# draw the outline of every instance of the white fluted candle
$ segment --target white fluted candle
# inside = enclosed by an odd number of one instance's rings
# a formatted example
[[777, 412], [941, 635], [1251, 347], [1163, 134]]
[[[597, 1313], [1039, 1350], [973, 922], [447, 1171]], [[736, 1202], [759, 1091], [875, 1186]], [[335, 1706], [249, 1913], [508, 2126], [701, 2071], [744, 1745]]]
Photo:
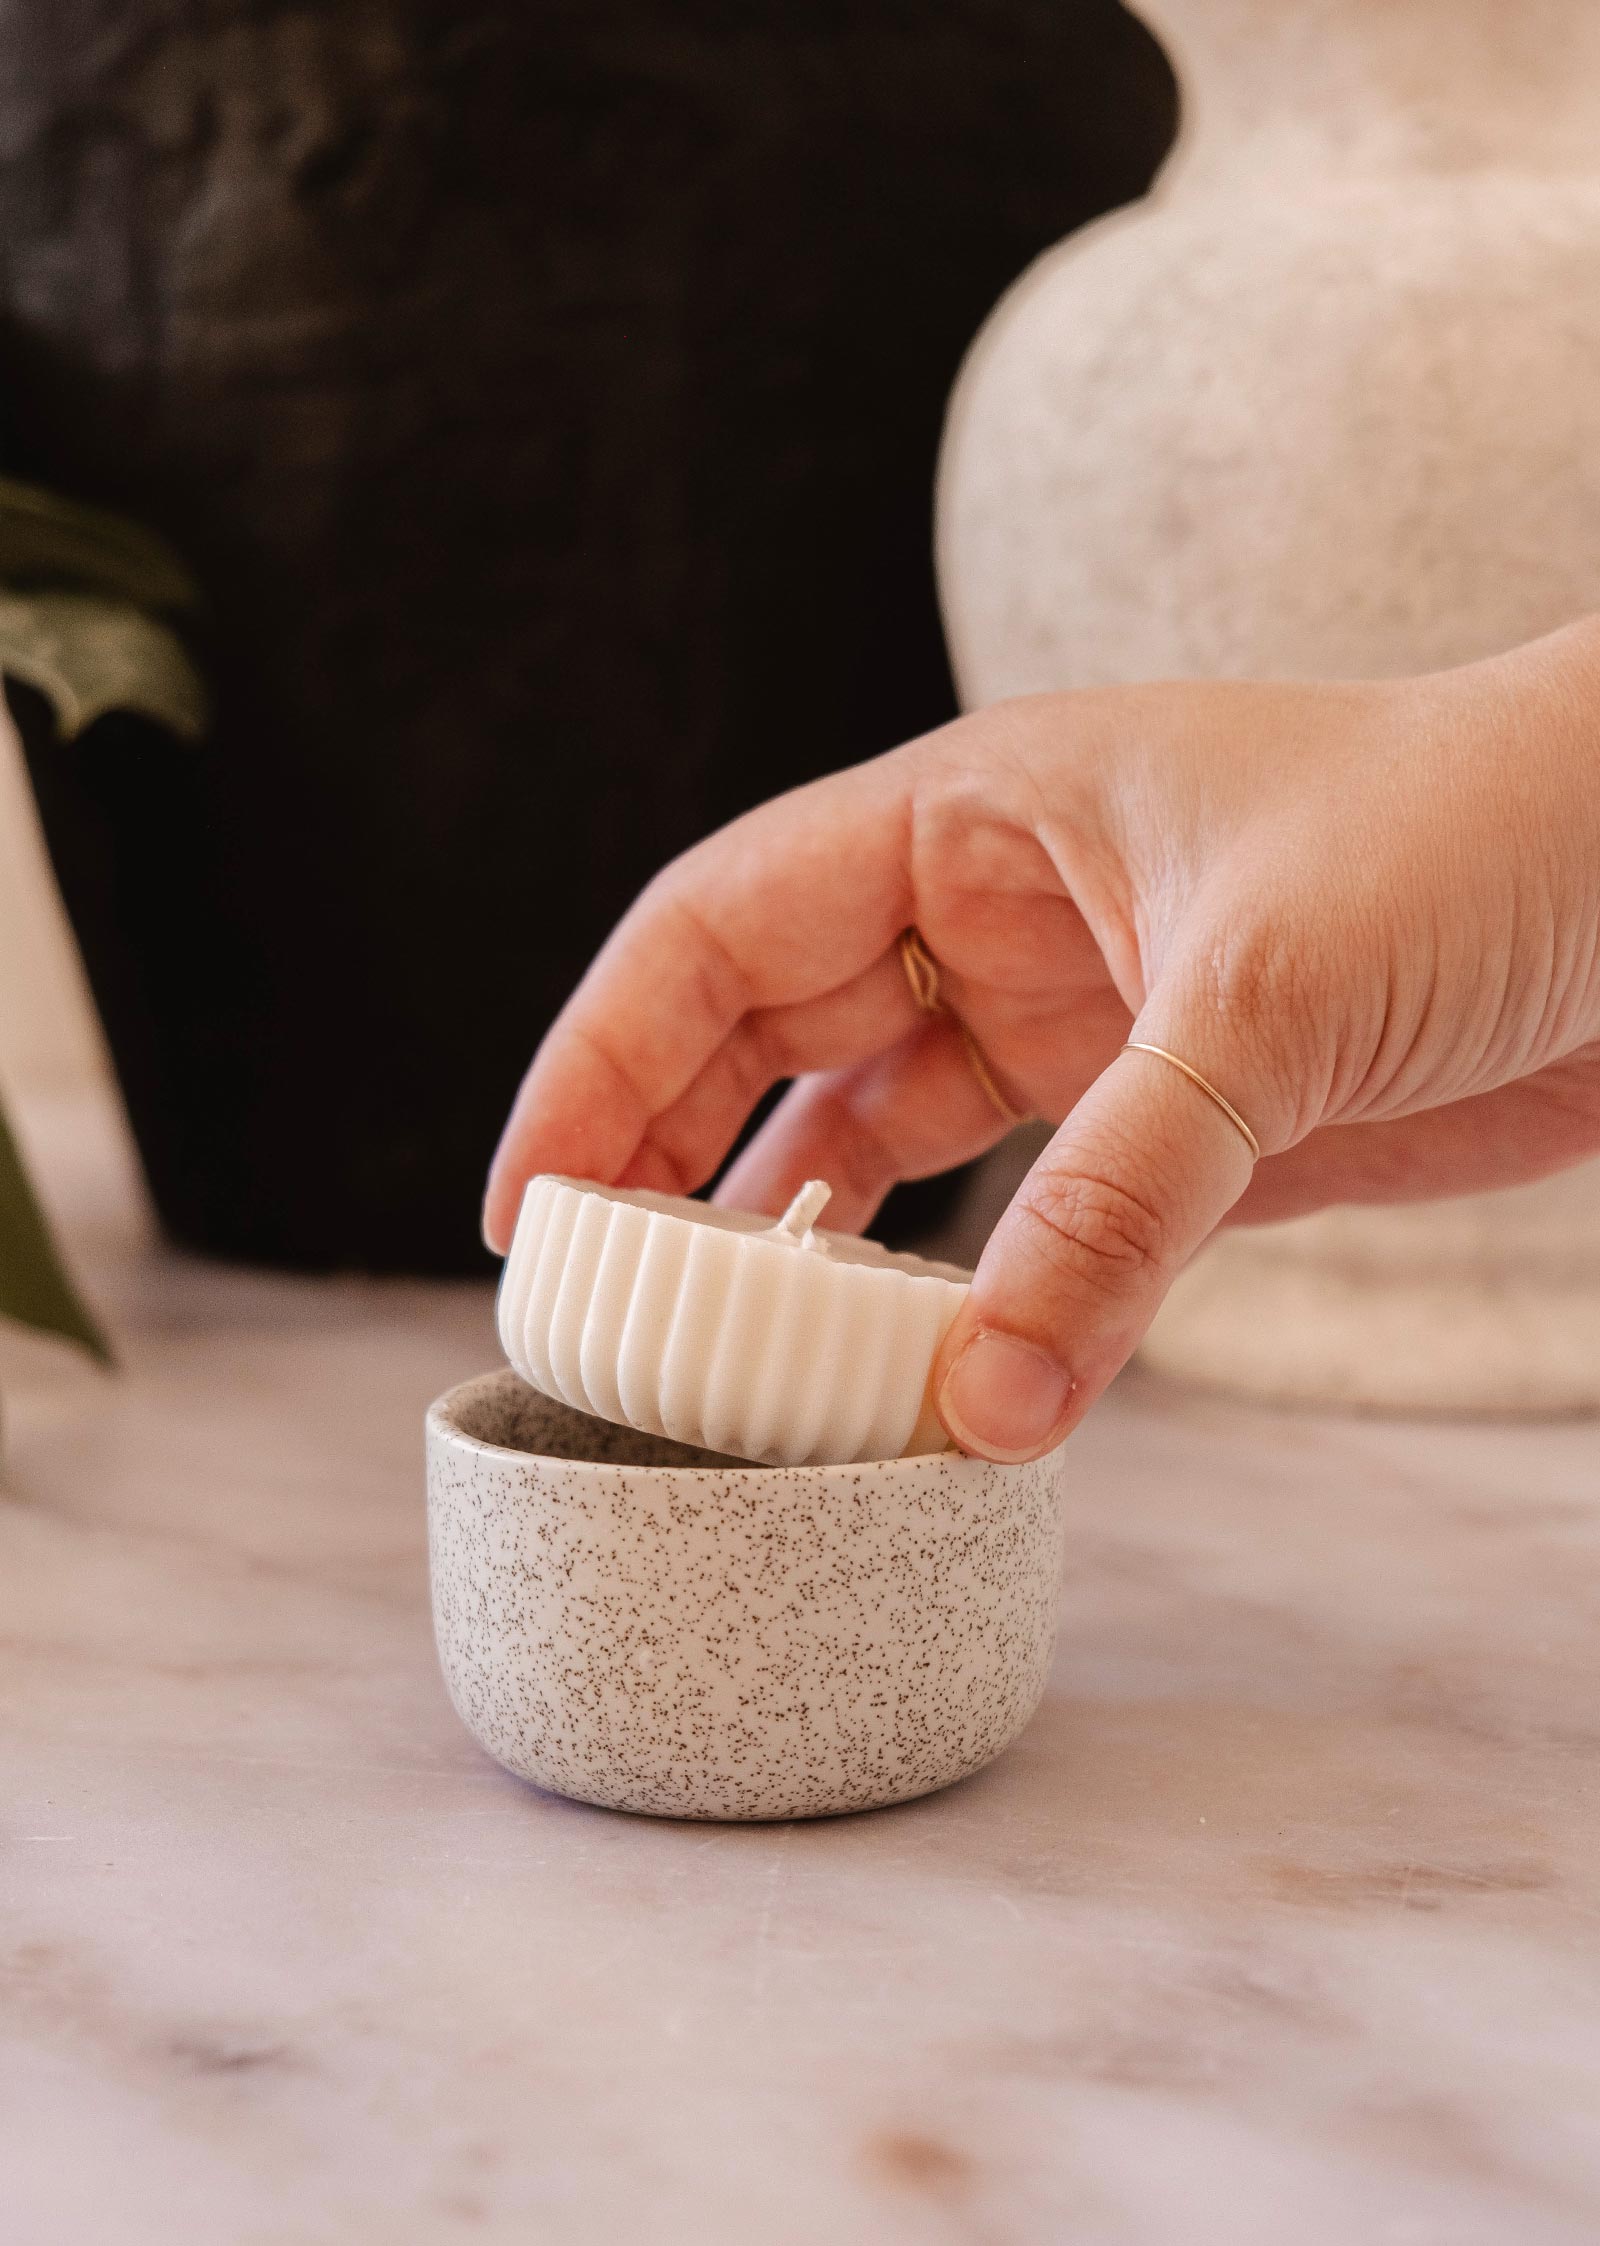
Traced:
[[541, 1175], [527, 1187], [501, 1285], [498, 1314], [501, 1343], [512, 1366], [539, 1390], [590, 1414], [690, 1444], [767, 1463], [789, 1465], [885, 1459], [947, 1447], [929, 1392], [933, 1360], [968, 1291], [969, 1273], [814, 1226], [830, 1192], [820, 1180], [808, 1184], [776, 1225], [769, 1219], [654, 1193]]

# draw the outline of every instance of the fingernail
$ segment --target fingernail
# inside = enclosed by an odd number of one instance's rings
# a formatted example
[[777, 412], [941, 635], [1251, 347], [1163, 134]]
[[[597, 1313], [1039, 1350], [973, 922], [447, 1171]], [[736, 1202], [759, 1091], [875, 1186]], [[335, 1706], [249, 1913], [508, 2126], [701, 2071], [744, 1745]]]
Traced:
[[980, 1329], [962, 1350], [943, 1381], [938, 1400], [939, 1414], [948, 1432], [962, 1449], [1002, 1462], [1022, 1461], [1046, 1452], [1062, 1434], [1074, 1384], [1064, 1367], [1042, 1349], [1006, 1333]]

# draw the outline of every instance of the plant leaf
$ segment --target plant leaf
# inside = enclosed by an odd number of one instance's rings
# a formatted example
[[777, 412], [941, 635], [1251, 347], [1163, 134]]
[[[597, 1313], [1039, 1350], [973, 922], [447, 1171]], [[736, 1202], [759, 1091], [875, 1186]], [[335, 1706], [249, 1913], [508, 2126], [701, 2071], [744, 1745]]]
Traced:
[[30, 1184], [4, 1112], [0, 1108], [0, 1315], [78, 1343], [103, 1363], [111, 1363], [111, 1352], [103, 1333], [77, 1293], [58, 1252], [43, 1213]]
[[170, 626], [121, 600], [94, 593], [0, 591], [0, 670], [41, 692], [52, 703], [63, 739], [70, 739], [110, 710], [135, 710], [183, 737], [196, 740], [204, 733], [208, 714], [204, 687], [183, 645]]
[[117, 515], [71, 501], [34, 486], [0, 476], [0, 581], [11, 586], [43, 586], [100, 594], [157, 613], [186, 614], [199, 607], [199, 591], [181, 561], [160, 538]]

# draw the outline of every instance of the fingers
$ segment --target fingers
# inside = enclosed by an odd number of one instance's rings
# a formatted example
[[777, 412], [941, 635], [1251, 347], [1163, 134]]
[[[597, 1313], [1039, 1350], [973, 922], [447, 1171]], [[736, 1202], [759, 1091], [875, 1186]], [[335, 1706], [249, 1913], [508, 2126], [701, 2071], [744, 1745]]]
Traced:
[[652, 1119], [641, 1145], [614, 1183], [679, 1193], [694, 1192], [713, 1175], [756, 1105], [778, 1081], [812, 1072], [845, 1070], [896, 1044], [921, 1020], [896, 949], [840, 989], [792, 1006], [759, 1010], [739, 1024], [695, 1080], [664, 1113]]
[[[1242, 1135], [1202, 1091], [1169, 1064], [1145, 1052], [1124, 1052], [1094, 1081], [1034, 1167], [988, 1244], [966, 1305], [942, 1348], [935, 1374], [940, 1415], [952, 1439], [964, 1450], [1001, 1461], [1037, 1456], [1062, 1440], [1132, 1352], [1174, 1277], [1246, 1189], [1254, 1165]], [[1194, 1062], [1250, 1119], [1248, 1075], [1210, 1058], [1204, 1012], [1197, 1008], [1186, 1036], [1182, 1012], [1163, 1007], [1160, 1043]]]
[[826, 1178], [833, 1190], [825, 1222], [833, 1229], [855, 1232], [865, 1227], [892, 1186], [904, 1179], [929, 1176], [975, 1157], [1000, 1141], [1009, 1127], [974, 1075], [959, 1029], [949, 1018], [919, 1019], [919, 1026], [891, 1050], [851, 1070], [807, 1077], [795, 1084], [723, 1180], [716, 1199], [729, 1204], [778, 1214], [809, 1177]]
[[[687, 854], [653, 882], [612, 935], [541, 1047], [521, 1087], [491, 1169], [485, 1212], [485, 1237], [503, 1251], [528, 1177], [545, 1170], [615, 1181], [643, 1147], [652, 1128], [699, 1079], [737, 1026], [752, 1012], [804, 1003], [848, 984], [886, 953], [911, 917], [908, 865], [909, 779], [905, 758], [893, 755], [821, 781], [758, 809]], [[712, 1098], [707, 1117], [724, 1113]]]
[[1535, 1180], [1600, 1153], [1600, 1066], [1561, 1063], [1521, 1082], [1392, 1121], [1323, 1127], [1294, 1147], [1262, 1163], [1231, 1219], [1241, 1223], [1276, 1222], [1341, 1202], [1383, 1204], [1479, 1193]]

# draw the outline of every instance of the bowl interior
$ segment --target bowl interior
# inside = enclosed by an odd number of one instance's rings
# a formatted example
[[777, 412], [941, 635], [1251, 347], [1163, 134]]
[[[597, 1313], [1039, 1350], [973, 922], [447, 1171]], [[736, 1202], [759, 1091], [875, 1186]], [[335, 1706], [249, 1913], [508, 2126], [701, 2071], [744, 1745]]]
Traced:
[[525, 1454], [563, 1460], [641, 1467], [713, 1468], [770, 1473], [744, 1460], [672, 1441], [587, 1415], [534, 1389], [513, 1372], [506, 1369], [469, 1382], [451, 1392], [435, 1409], [447, 1428], [474, 1441]]

